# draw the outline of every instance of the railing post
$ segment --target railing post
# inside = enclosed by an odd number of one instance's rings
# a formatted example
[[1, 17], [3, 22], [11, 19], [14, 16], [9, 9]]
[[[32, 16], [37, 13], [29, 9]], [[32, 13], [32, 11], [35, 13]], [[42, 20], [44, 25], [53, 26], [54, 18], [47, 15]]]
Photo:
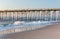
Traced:
[[53, 14], [51, 10], [50, 16], [50, 18], [51, 16], [50, 21], [52, 21], [52, 14]]
[[0, 13], [0, 22], [1, 20], [1, 11]]
[[58, 21], [58, 11], [56, 11], [56, 21]]
[[42, 11], [40, 11], [40, 22], [42, 18], [42, 15], [41, 17]]
[[60, 22], [60, 10], [58, 13], [58, 19]]

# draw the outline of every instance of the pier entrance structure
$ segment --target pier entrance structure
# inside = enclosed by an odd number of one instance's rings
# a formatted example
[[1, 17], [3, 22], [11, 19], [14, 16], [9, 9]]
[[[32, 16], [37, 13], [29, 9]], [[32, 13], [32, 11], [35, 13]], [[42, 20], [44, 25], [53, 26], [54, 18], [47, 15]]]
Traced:
[[19, 10], [0, 10], [0, 21], [59, 21], [60, 19], [60, 9], [23, 9]]

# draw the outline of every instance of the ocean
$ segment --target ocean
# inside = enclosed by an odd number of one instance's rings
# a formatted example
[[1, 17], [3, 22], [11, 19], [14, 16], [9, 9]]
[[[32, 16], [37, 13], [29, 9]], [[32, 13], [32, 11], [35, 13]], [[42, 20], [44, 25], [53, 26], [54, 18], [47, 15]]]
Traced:
[[[37, 19], [30, 18], [32, 19], [28, 20], [30, 19], [22, 20], [24, 19], [18, 20], [16, 22], [16, 20], [12, 22], [13, 21], [9, 20], [8, 19], [8, 23], [6, 20], [4, 24], [4, 20], [3, 23], [1, 20], [0, 25], [0, 34], [5, 34], [10, 33], [19, 32], [31, 30], [37, 29], [43, 27], [54, 24], [51, 22], [56, 22], [56, 18], [52, 20], [52, 18], [50, 21], [50, 18], [46, 19], [48, 18], [44, 19], [41, 19], [41, 20], [37, 18]], [[10, 23], [11, 22], [13, 23]]]
[[4, 25], [0, 25], [0, 31], [3, 30], [5, 30], [13, 28], [17, 28], [21, 27], [21, 28], [25, 27], [29, 28], [27, 27], [37, 27], [41, 26], [39, 27], [44, 26], [51, 25], [51, 22], [53, 21], [33, 21], [29, 22], [23, 21], [15, 21], [14, 23], [5, 25], [4, 27]]

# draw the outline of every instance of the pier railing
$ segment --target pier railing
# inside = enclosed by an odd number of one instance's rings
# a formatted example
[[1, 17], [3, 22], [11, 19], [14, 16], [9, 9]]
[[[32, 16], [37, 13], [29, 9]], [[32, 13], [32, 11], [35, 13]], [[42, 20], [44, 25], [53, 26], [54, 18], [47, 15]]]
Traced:
[[38, 21], [36, 20], [45, 21], [56, 21], [60, 20], [60, 9], [23, 9], [21, 10], [0, 10], [0, 21]]

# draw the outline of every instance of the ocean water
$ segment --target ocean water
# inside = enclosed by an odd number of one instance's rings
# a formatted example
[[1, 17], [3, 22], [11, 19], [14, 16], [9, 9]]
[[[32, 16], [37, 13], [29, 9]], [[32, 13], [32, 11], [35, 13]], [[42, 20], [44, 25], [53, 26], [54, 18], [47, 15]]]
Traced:
[[7, 29], [20, 28], [27, 27], [25, 28], [34, 27], [36, 28], [37, 27], [45, 26], [53, 24], [51, 22], [53, 21], [32, 21], [28, 22], [24, 21], [15, 21], [14, 23], [6, 25], [7, 26], [1, 25], [0, 26], [0, 31], [7, 30]]

